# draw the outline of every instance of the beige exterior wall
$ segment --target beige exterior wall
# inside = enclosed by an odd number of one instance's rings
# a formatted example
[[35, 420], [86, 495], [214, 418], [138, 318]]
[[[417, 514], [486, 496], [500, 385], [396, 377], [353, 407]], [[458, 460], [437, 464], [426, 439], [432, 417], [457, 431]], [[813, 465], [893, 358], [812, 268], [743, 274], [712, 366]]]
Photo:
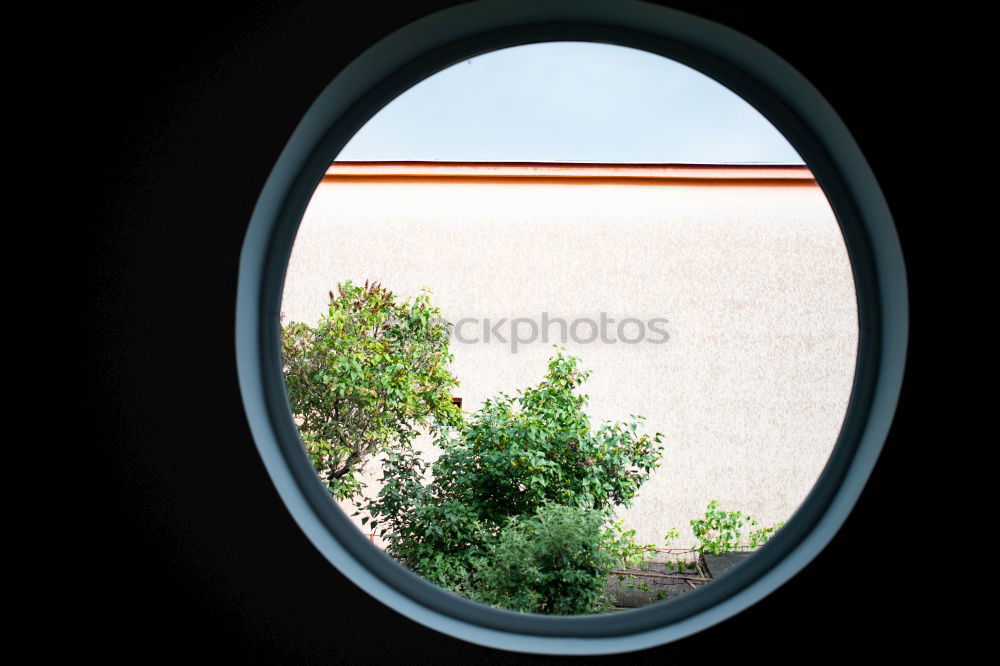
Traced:
[[[566, 319], [610, 317], [616, 324], [624, 318], [666, 318], [667, 342], [563, 344], [593, 372], [585, 387], [594, 421], [644, 414], [649, 432], [664, 432], [664, 463], [623, 517], [640, 541], [660, 544], [671, 526], [681, 530], [680, 547], [693, 542], [688, 521], [703, 514], [709, 500], [749, 513], [767, 524], [788, 519], [807, 495], [828, 459], [843, 420], [853, 378], [858, 332], [854, 286], [844, 242], [823, 192], [811, 181], [718, 179], [719, 172], [695, 170], [694, 177], [618, 179], [418, 178], [338, 177], [351, 171], [342, 166], [319, 186], [305, 215], [289, 263], [281, 309], [287, 319], [314, 323], [325, 309], [327, 294], [338, 282], [376, 280], [403, 297], [427, 286], [447, 319], [541, 319], [542, 313]], [[476, 410], [487, 396], [537, 383], [544, 374], [553, 339], [521, 345], [516, 351], [496, 340], [486, 343], [470, 323], [462, 332], [480, 343], [451, 342], [465, 410]], [[377, 462], [369, 465], [369, 483], [379, 477]], [[583, 323], [576, 331], [584, 339], [590, 328]], [[634, 337], [639, 328], [631, 323], [625, 334]]]

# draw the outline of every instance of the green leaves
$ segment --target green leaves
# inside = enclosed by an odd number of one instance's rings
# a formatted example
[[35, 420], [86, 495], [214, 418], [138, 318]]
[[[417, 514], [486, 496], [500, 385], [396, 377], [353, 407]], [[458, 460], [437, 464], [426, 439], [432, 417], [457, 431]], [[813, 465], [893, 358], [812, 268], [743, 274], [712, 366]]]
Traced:
[[[529, 530], [548, 524], [596, 521], [596, 532], [586, 532], [588, 548], [599, 548], [609, 561], [625, 562], [641, 551], [632, 540], [633, 534], [601, 528], [618, 506], [627, 505], [662, 458], [661, 434], [652, 437], [638, 432], [641, 416], [626, 423], [606, 423], [595, 430], [584, 410], [586, 396], [575, 393], [590, 373], [577, 369], [578, 360], [560, 351], [549, 361], [547, 374], [538, 385], [519, 391], [513, 396], [500, 392], [455, 428], [442, 429], [437, 442], [444, 452], [432, 466], [407, 451], [388, 456], [381, 494], [366, 507], [383, 526], [390, 554], [431, 581], [465, 594], [475, 594], [508, 608], [531, 608], [532, 612], [577, 612], [582, 606], [567, 601], [568, 606], [547, 592], [532, 586], [531, 591], [517, 591], [503, 585], [485, 568], [497, 557], [496, 540], [507, 533], [508, 547], [515, 550], [515, 541], [526, 539]], [[564, 563], [553, 570], [529, 564], [515, 576], [518, 580], [551, 581], [555, 571], [560, 571], [560, 581], [582, 585], [586, 591], [594, 587], [593, 561], [579, 559], [583, 551], [564, 552]], [[550, 507], [564, 507], [589, 518], [570, 518]], [[591, 592], [565, 592], [577, 600], [593, 600]], [[430, 469], [433, 479], [424, 486], [423, 475]], [[533, 562], [548, 561], [536, 551]], [[592, 562], [580, 570], [572, 562]], [[511, 559], [511, 567], [524, 553]]]
[[615, 564], [614, 555], [600, 547], [605, 516], [600, 512], [583, 508], [544, 503], [533, 514], [512, 518], [503, 529], [488, 554], [488, 561], [481, 562], [467, 590], [471, 599], [521, 612], [565, 615], [593, 613], [600, 602], [609, 573]]
[[[693, 549], [701, 553], [716, 554], [737, 550], [745, 544], [752, 550], [763, 544], [784, 524], [782, 523], [750, 532], [748, 544], [743, 543], [743, 525], [755, 526], [758, 522], [749, 516], [738, 511], [724, 511], [719, 509], [717, 501], [712, 500], [709, 504], [704, 518], [690, 521], [695, 536], [700, 543]], [[676, 530], [671, 531], [676, 535]]]
[[573, 392], [589, 375], [576, 369], [578, 360], [560, 352], [549, 361], [549, 372], [538, 386], [519, 391], [517, 397], [501, 394], [487, 401], [478, 413], [470, 415], [466, 426], [457, 433], [457, 441], [450, 443], [434, 468], [446, 474], [452, 469], [476, 468], [476, 473], [457, 480], [454, 491], [471, 499], [489, 494], [491, 519], [531, 513], [545, 501], [582, 506], [589, 505], [598, 510], [630, 503], [639, 487], [658, 464], [662, 454], [661, 435], [653, 437], [635, 434], [642, 417], [636, 417], [628, 424], [607, 423], [595, 431], [583, 409], [585, 398]]
[[451, 403], [451, 393], [458, 383], [446, 367], [450, 361], [448, 324], [440, 320], [438, 309], [432, 306], [425, 292], [410, 302], [396, 304], [394, 294], [377, 284], [355, 285], [350, 280], [338, 286], [338, 293], [330, 292], [328, 311], [314, 327], [296, 321], [281, 327], [281, 342], [285, 383], [292, 412], [311, 460], [333, 495], [339, 499], [356, 496], [361, 487], [355, 476], [367, 460], [381, 452], [407, 447], [420, 428], [434, 430], [440, 425], [456, 425], [461, 422], [461, 411]]

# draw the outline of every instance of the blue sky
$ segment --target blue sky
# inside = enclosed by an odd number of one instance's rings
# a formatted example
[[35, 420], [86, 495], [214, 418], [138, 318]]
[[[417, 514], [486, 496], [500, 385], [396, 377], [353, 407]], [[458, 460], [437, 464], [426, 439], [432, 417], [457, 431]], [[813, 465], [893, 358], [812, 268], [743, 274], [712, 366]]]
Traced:
[[643, 51], [604, 44], [563, 42], [522, 46], [489, 53], [455, 65], [424, 80], [387, 105], [352, 138], [336, 160], [525, 161], [578, 161], [632, 163], [759, 163], [802, 164], [803, 160], [780, 134], [759, 112], [721, 84], [680, 63]]

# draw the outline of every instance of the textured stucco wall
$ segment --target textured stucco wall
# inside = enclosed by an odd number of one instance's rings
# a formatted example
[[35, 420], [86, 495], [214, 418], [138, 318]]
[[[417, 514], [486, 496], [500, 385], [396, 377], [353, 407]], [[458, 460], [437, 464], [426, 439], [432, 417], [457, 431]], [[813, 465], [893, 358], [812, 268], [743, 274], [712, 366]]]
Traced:
[[[830, 207], [819, 187], [767, 185], [529, 184], [486, 182], [327, 182], [320, 184], [304, 217], [289, 263], [282, 306], [286, 319], [315, 322], [324, 310], [328, 291], [339, 281], [374, 279], [404, 297], [427, 285], [448, 320], [527, 317], [598, 318], [602, 312], [617, 322], [626, 317], [668, 319], [666, 343], [564, 343], [593, 373], [585, 386], [594, 422], [644, 414], [649, 431], [665, 433], [664, 463], [623, 517], [642, 542], [659, 542], [670, 527], [681, 529], [680, 546], [693, 542], [688, 521], [703, 514], [709, 500], [752, 514], [766, 524], [788, 519], [809, 492], [827, 460], [840, 429], [853, 378], [858, 331], [854, 286], [845, 247]], [[513, 354], [509, 343], [451, 343], [465, 410], [475, 410], [488, 395], [538, 383], [552, 349], [552, 339], [523, 345]], [[369, 465], [369, 480], [380, 477], [376, 464]], [[466, 336], [483, 337], [469, 325]]]

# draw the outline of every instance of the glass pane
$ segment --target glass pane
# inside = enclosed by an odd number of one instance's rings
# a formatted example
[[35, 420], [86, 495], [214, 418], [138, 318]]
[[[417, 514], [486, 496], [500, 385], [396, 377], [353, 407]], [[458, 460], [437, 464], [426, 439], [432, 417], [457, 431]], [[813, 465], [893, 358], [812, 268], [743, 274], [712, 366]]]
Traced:
[[288, 266], [282, 302], [287, 387], [305, 445], [337, 501], [375, 545], [430, 579], [476, 600], [525, 612], [577, 614], [629, 609], [693, 592], [741, 561], [795, 513], [820, 474], [838, 437], [853, 382], [858, 332], [851, 264], [834, 214], [807, 166], [777, 130], [751, 106], [712, 79], [671, 60], [633, 49], [590, 43], [545, 43], [493, 52], [453, 66], [421, 82], [389, 104], [355, 135], [326, 173], [303, 218]]

